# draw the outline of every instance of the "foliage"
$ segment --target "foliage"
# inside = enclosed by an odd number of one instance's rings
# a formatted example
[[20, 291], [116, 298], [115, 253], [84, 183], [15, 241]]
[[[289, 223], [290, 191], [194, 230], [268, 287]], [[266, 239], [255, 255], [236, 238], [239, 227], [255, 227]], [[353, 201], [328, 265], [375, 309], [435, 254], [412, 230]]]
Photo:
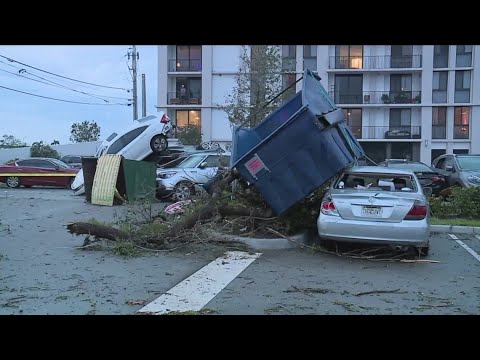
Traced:
[[470, 187], [468, 188], [454, 188], [452, 192], [452, 200], [447, 202], [440, 198], [430, 198], [429, 203], [433, 216], [440, 218], [453, 217], [467, 219], [476, 219], [480, 218], [480, 187]]
[[46, 144], [42, 141], [38, 142], [34, 142], [31, 147], [30, 149], [31, 157], [42, 157], [59, 159], [60, 157], [59, 153], [48, 145], [49, 144]]
[[95, 122], [84, 121], [80, 123], [76, 123], [72, 124], [71, 128], [71, 132], [70, 141], [77, 143], [85, 142], [98, 141], [100, 134], [100, 129], [99, 125]]
[[178, 139], [185, 145], [199, 145], [202, 141], [202, 135], [200, 126], [191, 124], [187, 126], [178, 131], [177, 136]]
[[0, 140], [0, 148], [12, 148], [25, 147], [28, 145], [12, 135], [3, 135], [1, 139]]

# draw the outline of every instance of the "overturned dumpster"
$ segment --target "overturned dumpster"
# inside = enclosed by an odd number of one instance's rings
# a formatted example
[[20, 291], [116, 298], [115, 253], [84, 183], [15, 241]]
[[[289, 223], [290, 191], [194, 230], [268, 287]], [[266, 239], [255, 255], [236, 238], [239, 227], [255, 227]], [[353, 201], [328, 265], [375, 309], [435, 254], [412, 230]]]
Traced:
[[307, 69], [304, 74], [302, 90], [253, 128], [235, 127], [233, 134], [231, 167], [236, 168], [242, 178], [257, 189], [276, 215], [280, 215], [324, 184], [330, 179], [364, 155], [364, 151], [351, 132], [341, 109], [336, 106], [321, 84], [319, 77]]

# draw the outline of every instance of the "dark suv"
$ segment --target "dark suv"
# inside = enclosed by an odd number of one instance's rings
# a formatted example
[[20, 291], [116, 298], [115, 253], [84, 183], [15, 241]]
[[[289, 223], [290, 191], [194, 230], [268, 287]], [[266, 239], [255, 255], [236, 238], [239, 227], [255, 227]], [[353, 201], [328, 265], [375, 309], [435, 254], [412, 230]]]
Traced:
[[421, 162], [412, 161], [395, 159], [388, 159], [378, 165], [401, 169], [413, 171], [416, 175], [420, 182], [423, 188], [431, 188], [434, 195], [439, 195], [443, 189], [447, 188], [447, 184], [446, 180], [444, 176], [438, 172], [434, 170], [427, 165]]
[[480, 155], [458, 154], [459, 155], [452, 154], [439, 156], [431, 163], [434, 170], [445, 176], [448, 186], [458, 186], [463, 187], [480, 186]]

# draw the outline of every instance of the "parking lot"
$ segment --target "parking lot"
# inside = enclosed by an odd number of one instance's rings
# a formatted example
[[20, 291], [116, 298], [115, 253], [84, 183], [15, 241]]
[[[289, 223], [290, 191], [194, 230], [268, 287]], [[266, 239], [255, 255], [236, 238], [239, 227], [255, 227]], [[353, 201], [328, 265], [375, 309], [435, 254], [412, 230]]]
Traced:
[[[480, 262], [473, 254], [480, 254], [480, 239], [473, 235], [451, 234], [432, 234], [429, 258], [440, 263], [398, 263], [348, 259], [331, 254], [315, 253], [308, 249], [257, 251], [255, 256], [245, 253], [245, 258], [220, 260], [217, 271], [210, 265], [226, 252], [228, 248], [203, 246], [193, 249], [181, 249], [168, 253], [146, 253], [139, 257], [124, 258], [107, 251], [82, 250], [74, 248], [83, 244], [83, 238], [70, 236], [64, 227], [65, 223], [94, 218], [100, 221], [111, 221], [124, 207], [101, 207], [86, 203], [84, 197], [75, 197], [70, 190], [45, 188], [17, 189], [0, 188], [0, 314], [134, 314], [148, 304], [169, 294], [181, 294], [177, 300], [169, 302], [170, 310], [175, 311], [178, 304], [194, 303], [215, 314], [480, 314]], [[160, 309], [162, 305], [158, 300], [151, 308]], [[456, 239], [474, 251], [472, 255]]]

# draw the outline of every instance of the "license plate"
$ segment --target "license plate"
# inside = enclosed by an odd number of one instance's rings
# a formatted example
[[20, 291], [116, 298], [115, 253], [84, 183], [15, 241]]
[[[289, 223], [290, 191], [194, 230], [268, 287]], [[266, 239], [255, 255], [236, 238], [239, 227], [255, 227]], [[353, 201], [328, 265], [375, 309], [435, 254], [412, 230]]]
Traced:
[[362, 210], [362, 215], [368, 217], [381, 217], [383, 209], [380, 207], [363, 207]]

